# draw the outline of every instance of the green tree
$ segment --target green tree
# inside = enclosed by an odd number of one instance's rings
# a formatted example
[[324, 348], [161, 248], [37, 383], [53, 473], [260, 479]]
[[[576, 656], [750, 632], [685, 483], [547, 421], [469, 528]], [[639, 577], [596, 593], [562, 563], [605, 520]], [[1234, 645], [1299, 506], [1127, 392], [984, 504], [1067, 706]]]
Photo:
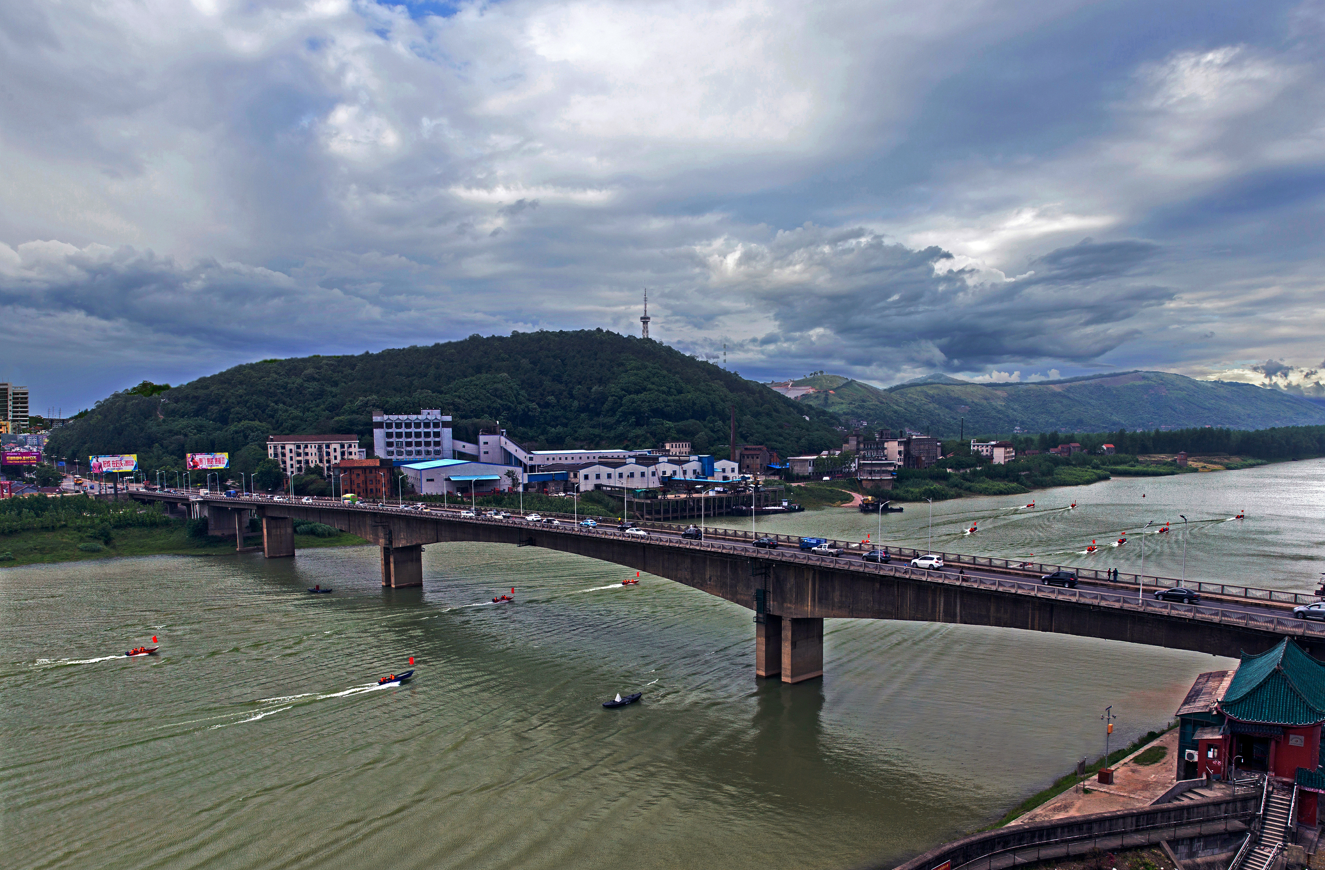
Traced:
[[52, 487], [60, 485], [63, 479], [63, 474], [56, 469], [53, 465], [47, 464], [42, 464], [35, 467], [31, 473], [37, 485], [41, 487]]
[[259, 463], [254, 473], [254, 479], [258, 488], [269, 492], [281, 487], [284, 481], [284, 476], [280, 466], [276, 460], [269, 458]]

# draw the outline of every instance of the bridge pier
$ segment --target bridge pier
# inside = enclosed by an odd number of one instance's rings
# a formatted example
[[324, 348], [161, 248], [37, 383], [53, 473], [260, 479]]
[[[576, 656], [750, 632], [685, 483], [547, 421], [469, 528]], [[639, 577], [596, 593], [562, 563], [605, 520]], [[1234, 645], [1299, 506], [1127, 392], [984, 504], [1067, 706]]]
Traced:
[[291, 557], [295, 556], [293, 521], [290, 517], [273, 517], [263, 516], [263, 538], [264, 556], [268, 558]]
[[796, 683], [823, 676], [823, 618], [782, 617], [781, 653], [782, 657], [781, 676], [783, 682]]
[[760, 614], [760, 621], [756, 622], [756, 676], [761, 677], [776, 677], [782, 672], [782, 642], [783, 620], [781, 616], [769, 614]]
[[234, 523], [237, 550], [241, 552], [244, 548], [245, 533], [248, 524], [247, 511], [232, 511], [232, 515]]
[[410, 546], [381, 546], [382, 586], [391, 588], [422, 587], [422, 545]]

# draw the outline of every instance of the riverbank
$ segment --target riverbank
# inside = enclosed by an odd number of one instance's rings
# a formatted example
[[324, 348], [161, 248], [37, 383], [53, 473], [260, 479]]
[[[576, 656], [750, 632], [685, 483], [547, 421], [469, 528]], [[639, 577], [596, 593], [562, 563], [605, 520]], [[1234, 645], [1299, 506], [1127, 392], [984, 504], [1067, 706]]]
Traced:
[[[67, 528], [52, 530], [29, 531], [0, 535], [0, 568], [124, 557], [159, 555], [187, 555], [202, 556], [231, 554], [235, 552], [235, 539], [209, 536], [204, 538], [190, 537], [183, 520], [159, 527], [115, 529], [109, 541], [89, 540], [87, 535], [79, 530]], [[367, 542], [355, 536], [342, 533], [334, 536], [295, 535], [295, 549], [365, 545]], [[252, 537], [253, 544], [260, 544], [260, 534]]]

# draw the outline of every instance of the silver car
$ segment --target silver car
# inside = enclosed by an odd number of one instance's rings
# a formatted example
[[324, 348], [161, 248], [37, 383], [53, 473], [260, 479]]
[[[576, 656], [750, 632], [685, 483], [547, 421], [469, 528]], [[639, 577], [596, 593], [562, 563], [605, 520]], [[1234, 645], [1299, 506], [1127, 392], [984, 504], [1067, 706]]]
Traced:
[[1325, 602], [1317, 602], [1311, 604], [1298, 606], [1293, 608], [1293, 612], [1294, 616], [1300, 619], [1316, 619], [1325, 621]]

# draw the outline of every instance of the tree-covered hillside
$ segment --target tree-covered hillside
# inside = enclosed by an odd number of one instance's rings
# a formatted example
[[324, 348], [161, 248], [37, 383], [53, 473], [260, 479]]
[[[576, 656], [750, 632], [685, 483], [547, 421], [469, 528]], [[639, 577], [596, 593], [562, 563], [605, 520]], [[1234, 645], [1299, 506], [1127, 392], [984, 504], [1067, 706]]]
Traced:
[[736, 407], [737, 444], [762, 443], [786, 455], [829, 448], [841, 444], [834, 416], [814, 408], [803, 408], [764, 387], [655, 342], [599, 331], [520, 333], [350, 356], [319, 356], [251, 363], [163, 391], [120, 391], [52, 434], [47, 452], [74, 459], [105, 453], [138, 453], [141, 468], [181, 468], [185, 452], [231, 452], [233, 468], [249, 473], [264, 456], [268, 434], [354, 433], [369, 444], [372, 412], [411, 413], [434, 407], [455, 417], [457, 436], [473, 441], [479, 427], [500, 423], [513, 438], [532, 447], [659, 446], [666, 440], [690, 440], [695, 450], [726, 457], [731, 405]]
[[[896, 429], [909, 427], [944, 437], [956, 437], [963, 428], [967, 436], [1009, 434], [1019, 428], [1026, 432], [1072, 431], [1085, 432], [1210, 426], [1243, 429], [1325, 424], [1325, 408], [1296, 396], [1247, 384], [1199, 381], [1175, 374], [1158, 372], [1132, 372], [1040, 383], [984, 385], [945, 379], [941, 382], [912, 382], [883, 390], [857, 381], [825, 376], [805, 381], [820, 391], [799, 398], [798, 404], [836, 412], [846, 419]], [[826, 387], [831, 377], [831, 392], [812, 381], [822, 381]]]

